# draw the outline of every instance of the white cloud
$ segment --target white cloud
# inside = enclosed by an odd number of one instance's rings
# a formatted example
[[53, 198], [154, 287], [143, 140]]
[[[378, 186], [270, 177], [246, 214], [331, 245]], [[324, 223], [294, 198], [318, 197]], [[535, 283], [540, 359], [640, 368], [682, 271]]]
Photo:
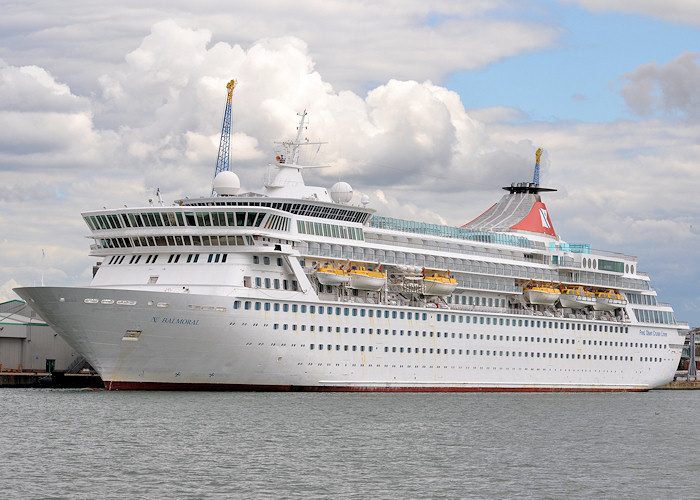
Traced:
[[9, 279], [4, 283], [0, 286], [0, 302], [3, 302], [11, 300], [20, 300], [18, 296], [13, 292], [13, 288], [21, 286], [18, 282], [13, 279]]
[[[45, 267], [47, 282], [62, 283], [86, 279], [93, 260], [86, 256], [86, 231], [78, 212], [108, 206], [143, 204], [158, 187], [167, 199], [208, 194], [214, 167], [228, 79], [235, 77], [240, 81], [233, 94], [232, 167], [242, 179], [244, 189], [259, 189], [265, 164], [272, 158], [272, 142], [295, 136], [296, 112], [307, 108], [310, 118], [308, 136], [330, 141], [317, 160], [336, 167], [310, 176], [309, 181], [330, 185], [339, 177], [352, 181], [357, 192], [369, 192], [386, 185], [387, 215], [402, 214], [437, 223], [446, 220], [427, 207], [431, 198], [451, 193], [454, 197], [482, 182], [490, 185], [507, 170], [492, 171], [486, 166], [499, 163], [498, 154], [518, 160], [518, 153], [532, 149], [529, 145], [496, 144], [489, 140], [483, 126], [468, 116], [457, 94], [430, 82], [392, 80], [371, 90], [365, 98], [349, 91], [336, 92], [316, 70], [306, 44], [295, 37], [267, 38], [246, 49], [221, 42], [211, 45], [208, 30], [188, 28], [171, 21], [158, 22], [136, 50], [132, 51], [121, 65], [99, 78], [106, 92], [83, 97], [74, 95], [68, 86], [39, 68], [23, 73], [18, 68], [6, 65], [0, 74], [20, 75], [54, 100], [69, 103], [64, 112], [41, 112], [42, 103], [28, 110], [14, 110], [11, 104], [24, 92], [21, 85], [7, 85], [3, 113], [6, 143], [0, 155], [0, 168], [10, 172], [0, 192], [2, 226], [26, 229], [3, 242], [3, 255], [7, 257], [3, 273], [24, 283], [35, 283], [38, 249], [50, 245], [55, 265]], [[41, 170], [41, 175], [27, 177], [28, 166]]]
[[[30, 53], [35, 65], [49, 70], [71, 85], [88, 93], [97, 91], [95, 84], [99, 76], [106, 74], [129, 53], [128, 61], [135, 66], [157, 69], [160, 51], [165, 50], [174, 64], [153, 73], [157, 81], [182, 77], [181, 71], [189, 62], [200, 63], [191, 51], [196, 45], [211, 42], [225, 52], [227, 45], [249, 47], [265, 38], [278, 38], [282, 34], [304, 40], [313, 48], [312, 54], [318, 69], [335, 88], [360, 92], [392, 78], [440, 81], [453, 71], [478, 68], [514, 55], [551, 46], [559, 36], [557, 28], [517, 16], [523, 8], [519, 2], [504, 0], [487, 0], [476, 2], [455, 2], [451, 0], [407, 0], [387, 2], [332, 0], [306, 0], [284, 3], [273, 0], [239, 0], [235, 6], [223, 0], [196, 3], [155, 1], [97, 6], [83, 0], [66, 0], [59, 2], [19, 3], [4, 7], [0, 27], [0, 55], [11, 64], [20, 65], [20, 53]], [[156, 38], [167, 35], [168, 25], [158, 22], [176, 18], [178, 25], [192, 30], [166, 48], [158, 44]], [[156, 26], [153, 43], [147, 41], [134, 51], [151, 26]], [[118, 93], [118, 87], [107, 85], [103, 89]], [[21, 48], [18, 54], [9, 47]]]
[[654, 0], [561, 0], [567, 3], [576, 3], [594, 12], [611, 11], [626, 12], [643, 14], [675, 22], [700, 26], [700, 4], [695, 0], [666, 0], [662, 1]]
[[[411, 78], [381, 78], [391, 65], [372, 71], [380, 57], [374, 52], [360, 64], [362, 46], [339, 50], [333, 63], [345, 71], [358, 70], [357, 87], [371, 87], [367, 92], [346, 90], [335, 82], [350, 78], [337, 72], [329, 79], [329, 50], [340, 42], [318, 43], [319, 33], [304, 39], [292, 36], [240, 42], [224, 40], [219, 26], [167, 20], [157, 22], [109, 64], [97, 64], [98, 71], [77, 86], [48, 66], [22, 70], [23, 65], [6, 64], [0, 68], [2, 131], [8, 140], [0, 148], [0, 170], [4, 171], [0, 195], [1, 256], [0, 282], [36, 283], [43, 265], [47, 284], [86, 283], [94, 260], [86, 255], [89, 241], [79, 212], [101, 207], [143, 204], [159, 187], [167, 200], [209, 194], [228, 81], [234, 76], [240, 83], [234, 91], [231, 165], [241, 178], [244, 191], [259, 188], [267, 158], [272, 158], [272, 142], [294, 136], [298, 110], [309, 110], [309, 139], [328, 140], [317, 160], [334, 168], [311, 173], [307, 181], [329, 186], [340, 178], [351, 183], [357, 193], [368, 193], [381, 214], [460, 226], [498, 200], [501, 186], [531, 178], [536, 147], [546, 148], [541, 183], [561, 190], [545, 197], [555, 226], [565, 239], [633, 253], [648, 248], [646, 265], [660, 266], [680, 249], [696, 246], [698, 236], [689, 229], [700, 225], [690, 214], [700, 213], [696, 167], [698, 126], [655, 119], [614, 123], [525, 123], [519, 110], [496, 108], [467, 112], [458, 95], [429, 79], [443, 67], [462, 67], [448, 49], [446, 59], [421, 68], [430, 55], [422, 54], [413, 42], [401, 50], [418, 54]], [[668, 269], [667, 282], [685, 266], [695, 265], [693, 255], [685, 251]], [[449, 19], [437, 27], [424, 23], [432, 10], [412, 4], [414, 15], [428, 32], [450, 24]], [[438, 37], [450, 42], [461, 39], [452, 26]], [[506, 35], [502, 54], [515, 48]], [[439, 3], [437, 12], [453, 12], [447, 3]], [[396, 23], [412, 26], [403, 12]], [[24, 99], [27, 87], [40, 95]], [[384, 58], [398, 57], [395, 52], [387, 47]], [[40, 248], [47, 248], [47, 262], [42, 262]], [[685, 101], [678, 100], [669, 105], [680, 109]], [[381, 84], [367, 85], [375, 77]]]
[[693, 120], [700, 120], [700, 69], [697, 52], [691, 53], [686, 52], [664, 65], [654, 62], [638, 67], [635, 71], [621, 75], [620, 79], [621, 85], [619, 92], [630, 109], [640, 115], [649, 115], [659, 112], [668, 115], [681, 115]]

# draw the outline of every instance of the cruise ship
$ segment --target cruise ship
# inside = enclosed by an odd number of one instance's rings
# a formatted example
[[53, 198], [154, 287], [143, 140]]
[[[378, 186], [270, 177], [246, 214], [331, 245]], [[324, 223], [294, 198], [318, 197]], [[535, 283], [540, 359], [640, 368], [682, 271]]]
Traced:
[[301, 157], [306, 114], [302, 113], [296, 139], [284, 142], [258, 191], [241, 193], [239, 177], [227, 169], [215, 176], [212, 195], [134, 208], [105, 209], [82, 213], [94, 241], [89, 252], [99, 260], [89, 287], [20, 287], [16, 291], [99, 372], [107, 389], [338, 391], [644, 391], [670, 382], [678, 365], [688, 325], [676, 321], [671, 305], [660, 302], [647, 274], [639, 271], [637, 257], [592, 249], [589, 244], [566, 243], [557, 234], [540, 193], [553, 190], [539, 186], [539, 150], [533, 182], [512, 183], [498, 202], [467, 224], [457, 227], [380, 216], [343, 181], [328, 188], [305, 185]]

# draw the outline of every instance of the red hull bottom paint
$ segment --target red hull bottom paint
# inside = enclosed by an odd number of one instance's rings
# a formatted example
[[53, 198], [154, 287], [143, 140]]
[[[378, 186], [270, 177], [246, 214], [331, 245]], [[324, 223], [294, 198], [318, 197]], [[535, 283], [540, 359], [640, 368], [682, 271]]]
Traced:
[[168, 383], [146, 382], [112, 382], [106, 381], [105, 390], [149, 390], [172, 391], [217, 391], [221, 392], [244, 391], [277, 392], [409, 392], [413, 393], [422, 392], [540, 392], [645, 392], [649, 389], [637, 388], [622, 389], [608, 388], [562, 388], [528, 387], [384, 387], [352, 386], [309, 386], [275, 385], [216, 384], [202, 383]]

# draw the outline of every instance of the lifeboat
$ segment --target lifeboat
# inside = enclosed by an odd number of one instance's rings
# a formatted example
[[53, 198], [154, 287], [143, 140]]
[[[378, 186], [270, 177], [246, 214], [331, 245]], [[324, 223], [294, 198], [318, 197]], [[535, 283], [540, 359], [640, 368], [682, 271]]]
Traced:
[[454, 291], [458, 284], [457, 280], [449, 276], [449, 274], [442, 274], [434, 273], [430, 276], [423, 276], [424, 291], [424, 295], [433, 296], [445, 296], [449, 295]]
[[523, 294], [525, 298], [529, 303], [537, 305], [553, 305], [559, 298], [561, 293], [560, 290], [551, 285], [535, 284], [531, 284], [524, 287]]
[[579, 286], [580, 287], [566, 287], [561, 290], [559, 298], [560, 304], [564, 307], [579, 309], [589, 306], [594, 306], [597, 302], [595, 294]]
[[315, 273], [316, 277], [320, 284], [334, 286], [341, 285], [350, 281], [350, 277], [347, 272], [341, 269], [335, 268], [327, 264], [323, 264]]
[[597, 291], [596, 298], [596, 302], [593, 306], [595, 310], [604, 311], [610, 311], [627, 306], [627, 301], [623, 295], [613, 290]]
[[377, 270], [370, 270], [362, 267], [348, 271], [349, 279], [349, 286], [354, 289], [358, 289], [372, 291], [378, 291], [386, 284], [387, 278], [386, 274], [384, 272]]

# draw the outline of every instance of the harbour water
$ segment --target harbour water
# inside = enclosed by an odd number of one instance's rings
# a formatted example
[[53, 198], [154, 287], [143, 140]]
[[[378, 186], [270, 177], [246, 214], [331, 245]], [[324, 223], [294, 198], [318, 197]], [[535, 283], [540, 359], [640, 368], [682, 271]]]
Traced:
[[356, 499], [379, 498], [644, 498], [700, 498], [700, 435], [699, 431], [700, 391], [652, 391], [648, 393], [578, 394], [373, 394], [118, 392], [77, 390], [0, 389], [0, 413], [3, 419], [1, 435], [0, 498], [338, 498]]

